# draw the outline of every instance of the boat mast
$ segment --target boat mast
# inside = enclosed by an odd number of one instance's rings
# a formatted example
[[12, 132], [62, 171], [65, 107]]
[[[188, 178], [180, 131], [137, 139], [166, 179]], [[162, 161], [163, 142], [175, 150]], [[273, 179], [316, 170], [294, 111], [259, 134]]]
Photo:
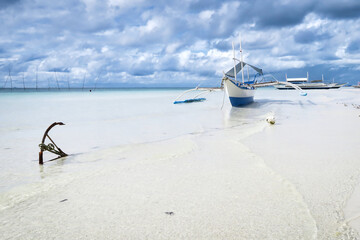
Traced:
[[250, 81], [249, 74], [249, 65], [247, 65], [247, 71], [248, 83]]
[[234, 73], [235, 81], [237, 81], [236, 74], [237, 76], [236, 65], [235, 50], [234, 46], [234, 42], [232, 42], [233, 53], [234, 67]]
[[241, 35], [240, 37], [240, 48], [241, 62], [242, 77], [242, 83], [244, 83], [244, 78], [243, 63], [243, 59], [242, 48], [241, 39]]

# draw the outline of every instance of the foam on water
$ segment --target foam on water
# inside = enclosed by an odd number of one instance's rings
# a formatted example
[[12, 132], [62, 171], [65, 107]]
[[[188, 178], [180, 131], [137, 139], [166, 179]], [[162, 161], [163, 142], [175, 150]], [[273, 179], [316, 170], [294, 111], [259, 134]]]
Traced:
[[[357, 153], [349, 139], [340, 145], [341, 153], [333, 150], [332, 154], [341, 154], [342, 163], [327, 155], [323, 159], [315, 148], [310, 148], [307, 155], [298, 154], [301, 147], [308, 147], [306, 131], [290, 131], [302, 127], [310, 130], [325, 118], [334, 116], [330, 111], [339, 112], [359, 132], [359, 126], [351, 116], [359, 111], [353, 108], [346, 108], [336, 102], [349, 103], [353, 102], [346, 91], [328, 92], [309, 92], [309, 97], [305, 98], [292, 91], [259, 90], [257, 94], [257, 102], [245, 108], [232, 108], [228, 105], [220, 111], [222, 93], [210, 95], [207, 102], [173, 106], [171, 99], [179, 94], [179, 90], [163, 91], [121, 91], [86, 93], [31, 94], [19, 97], [5, 96], [0, 104], [1, 111], [9, 104], [14, 111], [0, 123], [2, 153], [7, 157], [7, 161], [1, 161], [0, 230], [4, 238], [38, 239], [90, 238], [125, 239], [350, 239], [359, 236], [346, 224], [342, 210], [356, 183], [359, 166], [354, 157]], [[63, 121], [68, 125], [56, 127], [50, 134], [63, 150], [74, 154], [61, 160], [50, 162], [39, 168], [36, 161], [37, 153], [35, 149], [45, 128], [54, 121]], [[45, 100], [58, 109], [49, 109], [45, 115], [42, 107], [23, 112], [24, 105], [30, 106], [39, 104]], [[269, 112], [275, 112], [277, 121], [274, 127], [264, 121]], [[338, 129], [334, 134], [342, 138], [354, 136], [348, 130], [345, 136], [341, 135], [344, 128]], [[325, 130], [315, 131], [314, 141], [324, 141], [321, 136]], [[21, 151], [13, 152], [6, 148], [14, 149], [17, 144], [22, 145]], [[326, 140], [332, 150], [339, 145]], [[15, 122], [10, 119], [15, 116], [19, 116]], [[298, 148], [290, 148], [294, 142]], [[331, 123], [340, 121], [332, 118]]]

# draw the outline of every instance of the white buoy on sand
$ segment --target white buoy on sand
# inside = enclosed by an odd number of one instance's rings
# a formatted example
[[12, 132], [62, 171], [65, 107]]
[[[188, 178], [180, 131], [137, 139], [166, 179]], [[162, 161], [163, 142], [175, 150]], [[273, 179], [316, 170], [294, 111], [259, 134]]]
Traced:
[[275, 117], [273, 113], [269, 114], [266, 118], [266, 121], [271, 124], [275, 124]]

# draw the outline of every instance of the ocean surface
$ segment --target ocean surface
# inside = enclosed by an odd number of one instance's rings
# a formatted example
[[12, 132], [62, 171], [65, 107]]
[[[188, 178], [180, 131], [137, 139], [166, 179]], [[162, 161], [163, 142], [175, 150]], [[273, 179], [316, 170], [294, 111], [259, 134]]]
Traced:
[[[173, 101], [185, 89], [98, 89], [92, 92], [78, 90], [44, 91], [0, 90], [0, 239], [248, 239], [359, 239], [358, 226], [360, 207], [353, 204], [349, 207], [348, 202], [360, 202], [350, 198], [359, 184], [360, 165], [360, 89], [308, 90], [308, 97], [300, 96], [297, 91], [281, 91], [270, 88], [258, 89], [254, 103], [242, 108], [232, 108], [227, 97], [221, 91], [209, 93], [205, 102], [173, 105]], [[50, 153], [44, 153], [45, 165], [38, 165], [39, 145], [45, 130], [52, 122], [64, 122], [64, 126], [56, 126], [48, 133], [58, 146], [70, 156], [49, 162], [56, 156]], [[270, 125], [264, 120], [270, 115], [276, 118], [276, 125]]]

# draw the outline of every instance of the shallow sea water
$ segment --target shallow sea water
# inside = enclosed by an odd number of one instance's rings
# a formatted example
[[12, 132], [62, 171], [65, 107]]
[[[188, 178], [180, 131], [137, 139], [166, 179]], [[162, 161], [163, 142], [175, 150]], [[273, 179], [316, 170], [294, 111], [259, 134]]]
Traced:
[[[295, 91], [278, 91], [270, 89], [257, 90], [256, 102], [244, 108], [231, 108], [227, 98], [221, 110], [223, 92], [210, 93], [205, 102], [177, 105], [171, 103], [183, 90], [174, 89], [120, 90], [38, 92], [24, 92], [0, 93], [0, 155], [0, 233], [3, 239], [217, 239], [357, 239], [359, 235], [347, 221], [343, 209], [358, 183], [360, 166], [359, 155], [360, 111], [351, 104], [360, 104], [360, 91], [345, 89], [326, 91], [308, 91], [308, 97], [302, 97]], [[63, 121], [66, 126], [56, 126], [49, 134], [54, 140], [70, 156], [38, 166], [38, 145], [46, 128], [54, 121]], [[266, 123], [265, 119], [270, 113], [276, 116], [276, 124], [272, 126]], [[45, 154], [45, 160], [52, 159], [52, 154]]]

